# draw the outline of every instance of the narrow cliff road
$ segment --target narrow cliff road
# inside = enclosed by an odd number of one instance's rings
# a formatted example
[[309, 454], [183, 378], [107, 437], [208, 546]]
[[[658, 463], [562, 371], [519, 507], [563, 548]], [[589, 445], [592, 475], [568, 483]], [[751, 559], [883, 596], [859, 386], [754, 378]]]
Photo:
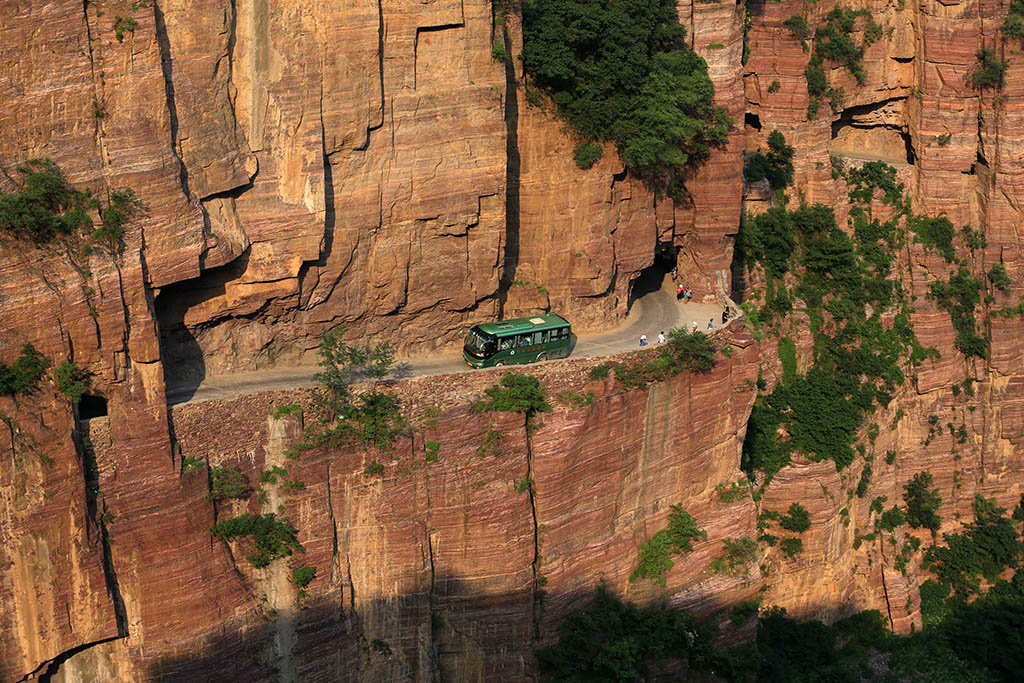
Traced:
[[[715, 331], [721, 327], [722, 306], [717, 303], [680, 303], [676, 301], [671, 278], [665, 277], [660, 287], [638, 298], [633, 304], [629, 314], [620, 326], [612, 330], [575, 337], [570, 358], [609, 356], [638, 348], [640, 334], [646, 334], [650, 346], [656, 345], [658, 334], [676, 327], [692, 325], [695, 320], [701, 331], [708, 332], [708, 322], [713, 321]], [[168, 375], [167, 401], [169, 405], [196, 401], [221, 400], [256, 392], [296, 388], [316, 385], [313, 376], [319, 369], [315, 366], [279, 368], [205, 378], [198, 387], [173, 384], [173, 379]], [[396, 378], [442, 375], [466, 372], [486, 372], [486, 370], [473, 370], [464, 363], [460, 346], [440, 355], [399, 358], [393, 374]], [[560, 362], [552, 359], [546, 363]]]

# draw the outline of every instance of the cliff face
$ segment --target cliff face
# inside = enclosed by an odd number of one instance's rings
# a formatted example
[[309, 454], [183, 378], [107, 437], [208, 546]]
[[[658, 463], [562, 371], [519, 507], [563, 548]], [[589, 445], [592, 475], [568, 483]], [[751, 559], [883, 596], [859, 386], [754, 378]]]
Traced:
[[[9, 362], [24, 342], [86, 368], [108, 415], [86, 422], [48, 382], [32, 396], [0, 401], [0, 593], [0, 680], [52, 673], [57, 680], [193, 680], [228, 664], [245, 680], [517, 679], [534, 675], [532, 648], [552, 641], [559, 620], [586, 600], [598, 580], [636, 601], [665, 601], [708, 617], [759, 594], [801, 616], [831, 619], [861, 608], [880, 608], [901, 632], [918, 622], [916, 562], [901, 574], [893, 563], [904, 536], [856, 543], [870, 528], [869, 504], [880, 495], [895, 504], [913, 473], [928, 469], [942, 492], [944, 530], [955, 528], [977, 492], [1012, 505], [1024, 489], [1019, 450], [1024, 435], [1021, 318], [988, 316], [1024, 293], [1018, 232], [1022, 69], [1012, 62], [1002, 92], [973, 90], [964, 83], [980, 45], [1010, 53], [997, 31], [1007, 7], [994, 2], [859, 3], [883, 26], [883, 36], [864, 51], [864, 85], [838, 67], [827, 73], [846, 101], [807, 120], [806, 53], [782, 22], [805, 9], [778, 3], [751, 3], [743, 66], [745, 8], [732, 2], [679, 2], [680, 18], [737, 127], [687, 184], [688, 199], [670, 202], [627, 175], [612, 150], [589, 172], [574, 166], [571, 141], [550, 108], [529, 103], [522, 81], [520, 17], [514, 7], [498, 22], [488, 2], [160, 2], [143, 6], [114, 2], [10, 4], [0, 14], [0, 109], [0, 164], [7, 173], [28, 157], [53, 157], [74, 185], [99, 193], [130, 186], [146, 209], [129, 223], [123, 254], [0, 243], [0, 355]], [[611, 326], [627, 312], [631, 283], [659, 252], [679, 247], [679, 268], [698, 296], [730, 290], [731, 243], [742, 212], [742, 160], [776, 129], [796, 148], [794, 201], [823, 202], [847, 216], [846, 187], [832, 173], [832, 157], [894, 164], [916, 210], [984, 231], [985, 247], [956, 246], [977, 275], [1002, 262], [1012, 283], [976, 313], [991, 342], [990, 359], [968, 361], [956, 350], [949, 315], [926, 296], [930, 283], [949, 271], [942, 258], [911, 241], [903, 253], [920, 341], [941, 351], [875, 421], [873, 475], [864, 497], [853, 495], [865, 463], [837, 472], [831, 463], [796, 462], [778, 473], [762, 499], [722, 504], [713, 488], [739, 478], [739, 454], [759, 367], [770, 385], [781, 371], [773, 343], [736, 335], [733, 354], [706, 376], [683, 377], [634, 393], [593, 382], [594, 404], [548, 415], [532, 436], [514, 414], [479, 419], [465, 407], [495, 376], [423, 381], [402, 388], [412, 406], [441, 405], [439, 417], [389, 454], [313, 451], [294, 464], [283, 454], [301, 425], [267, 418], [271, 408], [303, 396], [265, 395], [167, 409], [164, 384], [306, 360], [323, 327], [344, 322], [353, 338], [390, 341], [404, 351], [426, 352], [450, 343], [468, 321], [548, 308], [565, 313], [580, 331]], [[239, 511], [275, 512], [280, 503], [318, 573], [301, 602], [282, 567], [253, 571], [239, 546], [210, 539], [214, 521]], [[783, 511], [794, 501], [807, 506], [813, 522], [796, 560], [767, 547], [746, 576], [708, 573], [724, 538], [756, 537], [758, 511]], [[674, 502], [693, 514], [709, 535], [658, 584], [628, 582], [640, 544], [662, 527]], [[306, 489], [214, 507], [202, 472], [179, 473], [185, 456], [238, 465], [254, 485], [265, 468], [288, 464]], [[587, 364], [571, 362], [539, 372], [552, 391], [582, 390]], [[751, 636], [752, 626], [723, 621], [727, 643]], [[438, 463], [424, 463], [424, 440], [442, 444]], [[496, 455], [476, 453], [492, 431], [501, 434]], [[813, 26], [836, 5], [827, 2], [805, 10]], [[380, 480], [362, 474], [373, 456], [386, 464]], [[508, 63], [491, 58], [495, 39], [508, 46]], [[138, 23], [117, 35], [118, 16]], [[971, 394], [951, 386], [976, 377]]]

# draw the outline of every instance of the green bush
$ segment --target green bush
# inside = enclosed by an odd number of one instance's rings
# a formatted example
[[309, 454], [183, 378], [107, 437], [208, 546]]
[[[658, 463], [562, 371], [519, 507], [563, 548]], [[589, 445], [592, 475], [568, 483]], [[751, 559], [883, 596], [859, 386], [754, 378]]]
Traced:
[[906, 520], [903, 511], [895, 505], [891, 508], [883, 512], [881, 516], [876, 522], [876, 528], [890, 532], [894, 531], [895, 529], [905, 523]]
[[906, 517], [907, 523], [914, 528], [926, 528], [936, 533], [941, 525], [941, 517], [936, 513], [941, 505], [941, 498], [938, 488], [933, 488], [933, 477], [929, 471], [924, 471], [916, 474], [904, 487], [904, 500], [907, 506]]
[[713, 368], [716, 354], [712, 338], [701, 332], [691, 333], [684, 328], [674, 328], [667, 334], [667, 343], [644, 353], [636, 360], [615, 366], [616, 379], [627, 389], [636, 389], [644, 387], [653, 382], [665, 381], [684, 372], [706, 373]]
[[772, 188], [779, 189], [792, 184], [794, 170], [792, 160], [794, 153], [794, 149], [786, 143], [783, 135], [777, 131], [772, 131], [768, 138], [768, 154], [755, 153], [746, 163], [744, 170], [744, 176], [748, 182], [756, 182], [767, 178]]
[[302, 406], [295, 404], [288, 404], [284, 405], [276, 406], [270, 415], [276, 420], [286, 417], [301, 414], [302, 410]]
[[210, 500], [221, 500], [229, 498], [246, 498], [250, 491], [248, 484], [238, 467], [233, 465], [225, 466], [210, 466], [210, 489], [207, 495]]
[[440, 445], [438, 441], [428, 440], [424, 444], [425, 462], [439, 462], [439, 453]]
[[650, 676], [664, 668], [658, 664], [670, 664], [686, 658], [691, 669], [704, 667], [712, 653], [712, 645], [718, 630], [709, 624], [699, 624], [694, 616], [686, 611], [654, 607], [641, 608], [621, 600], [602, 585], [597, 588], [595, 603], [569, 614], [560, 626], [558, 644], [536, 652], [543, 681], [624, 681], [659, 680]]
[[803, 541], [799, 538], [788, 537], [780, 540], [779, 545], [780, 550], [789, 558], [793, 559], [798, 555], [803, 552]]
[[672, 556], [691, 552], [693, 540], [706, 539], [707, 535], [705, 531], [699, 528], [695, 519], [676, 504], [671, 507], [668, 528], [658, 532], [641, 548], [637, 566], [630, 577], [630, 581], [641, 579], [656, 579], [661, 585], [665, 585], [663, 574], [673, 566]]
[[767, 88], [767, 92], [772, 94], [778, 92], [781, 88], [781, 82], [777, 79], [773, 79]]
[[939, 146], [946, 146], [950, 143], [951, 139], [951, 133], [947, 132], [948, 133], [941, 134], [936, 137], [936, 141]]
[[509, 56], [505, 45], [503, 41], [497, 39], [493, 41], [491, 54], [492, 58], [498, 61], [503, 62], [507, 61]]
[[10, 396], [27, 395], [36, 390], [38, 383], [45, 375], [46, 371], [50, 364], [50, 360], [44, 356], [30, 344], [24, 344], [19, 356], [11, 366], [0, 361], [0, 394]]
[[792, 37], [799, 41], [804, 41], [811, 37], [811, 32], [810, 27], [805, 17], [801, 15], [793, 15], [784, 21], [782, 24], [788, 28]]
[[779, 523], [782, 528], [799, 533], [802, 533], [810, 528], [811, 524], [810, 520], [810, 516], [806, 508], [799, 503], [795, 502], [790, 505], [786, 515], [780, 516]]
[[57, 165], [51, 159], [31, 159], [16, 169], [23, 176], [15, 191], [0, 194], [0, 231], [20, 240], [27, 240], [38, 246], [51, 242], [59, 235], [69, 235], [79, 228], [91, 226], [92, 222], [85, 210], [91, 206], [89, 196], [72, 188]]
[[939, 280], [930, 285], [929, 296], [934, 299], [937, 305], [948, 312], [956, 332], [955, 347], [968, 357], [988, 358], [989, 339], [978, 334], [973, 310], [981, 303], [981, 293], [983, 286], [981, 280], [973, 277], [966, 266], [961, 265], [956, 274], [951, 274], [946, 282]]
[[77, 405], [81, 399], [85, 392], [85, 386], [83, 380], [85, 377], [85, 372], [74, 363], [69, 361], [65, 361], [55, 368], [53, 378], [59, 392], [63, 394], [71, 400], [72, 404]]
[[304, 566], [293, 569], [291, 582], [300, 588], [304, 588], [315, 578], [316, 568], [312, 566]]
[[474, 403], [473, 408], [475, 413], [494, 411], [499, 412], [516, 412], [531, 417], [538, 413], [551, 412], [552, 408], [546, 398], [546, 391], [537, 378], [531, 375], [520, 373], [508, 373], [502, 377], [500, 383], [485, 390], [485, 396]]
[[317, 423], [307, 431], [306, 436], [311, 445], [336, 446], [356, 443], [366, 448], [388, 449], [398, 435], [405, 431], [406, 423], [399, 402], [393, 395], [375, 389], [355, 396], [349, 388], [352, 382], [366, 376], [378, 382], [389, 373], [395, 361], [393, 349], [387, 343], [361, 348], [349, 345], [342, 338], [347, 329], [342, 326], [323, 332], [318, 350], [320, 370], [314, 377], [320, 386], [313, 396], [313, 408]]
[[258, 568], [268, 566], [272, 560], [290, 555], [294, 552], [305, 552], [296, 537], [296, 531], [287, 518], [278, 518], [272, 513], [261, 515], [247, 514], [217, 522], [210, 530], [211, 535], [225, 541], [242, 536], [252, 536], [257, 552], [246, 557], [251, 565]]
[[871, 478], [873, 473], [873, 469], [870, 463], [865, 463], [862, 473], [855, 491], [858, 498], [862, 498], [866, 497], [870, 483]]
[[596, 396], [592, 391], [588, 391], [584, 394], [580, 394], [579, 392], [570, 390], [559, 394], [558, 400], [565, 405], [578, 408], [588, 406], [595, 400]]
[[610, 366], [606, 363], [602, 363], [593, 367], [589, 372], [589, 379], [594, 380], [602, 380], [608, 378], [610, 371]]
[[817, 58], [813, 58], [805, 69], [805, 77], [808, 93], [813, 97], [819, 96], [825, 93], [828, 88], [827, 76], [822, 66], [822, 61]]
[[923, 245], [926, 250], [934, 250], [939, 252], [947, 262], [951, 263], [955, 261], [955, 252], [952, 240], [954, 236], [954, 225], [944, 216], [935, 217], [923, 216], [913, 216], [908, 221], [908, 226], [915, 234], [915, 242]]
[[969, 86], [976, 89], [989, 89], [1002, 90], [1005, 84], [1005, 74], [1009, 64], [1009, 60], [999, 60], [991, 49], [982, 47], [976, 54], [978, 65], [967, 74], [966, 81]]
[[736, 575], [749, 573], [748, 565], [757, 559], [757, 543], [749, 537], [743, 537], [739, 539], [724, 539], [722, 548], [723, 553], [713, 561], [709, 568], [712, 573]]
[[760, 598], [755, 600], [744, 600], [734, 605], [731, 614], [731, 621], [735, 624], [742, 624], [749, 620], [749, 618], [757, 614], [761, 602]]
[[997, 263], [992, 266], [987, 275], [988, 279], [993, 286], [1005, 293], [1009, 291], [1011, 281], [1006, 271], [1005, 266], [1001, 263]]
[[724, 108], [713, 106], [713, 89], [704, 60], [690, 49], [684, 28], [679, 24], [678, 11], [672, 0], [635, 0], [631, 2], [592, 3], [587, 0], [529, 0], [523, 3], [523, 63], [526, 74], [549, 92], [560, 113], [582, 140], [614, 141], [623, 162], [634, 173], [651, 180], [664, 181], [673, 192], [686, 169], [708, 157], [712, 147], [725, 141], [731, 122]]
[[576, 146], [574, 153], [574, 160], [578, 167], [585, 170], [591, 168], [603, 155], [603, 147], [600, 142], [593, 141], [583, 142]]
[[193, 471], [197, 471], [205, 468], [206, 464], [202, 458], [191, 456], [184, 456], [181, 461], [181, 473], [184, 474]]
[[129, 219], [142, 210], [142, 203], [131, 189], [115, 190], [110, 193], [110, 200], [108, 205], [99, 209], [101, 221], [100, 226], [95, 229], [92, 235], [93, 239], [106, 242], [111, 251], [119, 253], [123, 251], [124, 243], [125, 225]]
[[1004, 22], [1000, 29], [1005, 37], [1014, 39], [1020, 41], [1022, 49], [1024, 49], [1024, 0], [1013, 0], [1010, 6], [1008, 13]]
[[364, 476], [375, 476], [379, 475], [383, 473], [384, 468], [383, 464], [375, 460], [374, 460], [364, 468]]
[[125, 31], [133, 33], [138, 26], [138, 22], [134, 18], [126, 16], [115, 16], [115, 21], [114, 25], [115, 37], [119, 43], [123, 41]]

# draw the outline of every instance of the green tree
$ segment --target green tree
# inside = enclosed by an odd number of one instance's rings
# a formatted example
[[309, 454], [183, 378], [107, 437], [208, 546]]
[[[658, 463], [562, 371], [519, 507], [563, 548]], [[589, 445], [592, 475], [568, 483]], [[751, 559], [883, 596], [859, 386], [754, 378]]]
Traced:
[[904, 488], [904, 500], [907, 507], [906, 518], [911, 527], [916, 528], [924, 527], [936, 534], [941, 524], [941, 518], [937, 513], [942, 501], [938, 488], [933, 488], [933, 477], [929, 471], [923, 471], [914, 475]]
[[0, 394], [11, 395], [26, 395], [33, 392], [44, 375], [50, 364], [50, 360], [44, 356], [30, 344], [24, 344], [17, 360], [11, 366], [0, 361]]
[[313, 406], [317, 424], [308, 435], [319, 445], [338, 445], [355, 442], [367, 447], [387, 448], [404, 428], [405, 423], [398, 400], [391, 394], [380, 391], [375, 384], [372, 389], [357, 395], [352, 392], [350, 384], [363, 377], [370, 377], [378, 381], [386, 376], [394, 364], [394, 353], [387, 343], [361, 348], [350, 345], [342, 339], [346, 328], [338, 327], [322, 333], [319, 351], [319, 365], [321, 369], [314, 377], [322, 385], [313, 395]]
[[724, 142], [731, 122], [723, 108], [712, 105], [713, 89], [704, 60], [690, 49], [684, 28], [679, 24], [678, 11], [673, 0], [610, 0], [604, 3], [587, 0], [526, 0], [523, 4], [523, 65], [535, 83], [548, 91], [559, 112], [582, 141], [614, 141], [621, 158], [632, 172], [674, 190], [688, 168], [706, 158], [712, 146]]

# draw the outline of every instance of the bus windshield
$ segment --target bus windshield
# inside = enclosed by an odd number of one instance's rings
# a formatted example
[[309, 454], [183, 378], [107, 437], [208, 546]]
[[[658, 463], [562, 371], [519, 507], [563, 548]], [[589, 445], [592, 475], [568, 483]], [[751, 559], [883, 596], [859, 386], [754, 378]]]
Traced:
[[478, 358], [485, 358], [493, 355], [496, 351], [496, 340], [494, 336], [481, 331], [478, 327], [474, 326], [470, 331], [466, 339], [464, 347], [467, 353]]

